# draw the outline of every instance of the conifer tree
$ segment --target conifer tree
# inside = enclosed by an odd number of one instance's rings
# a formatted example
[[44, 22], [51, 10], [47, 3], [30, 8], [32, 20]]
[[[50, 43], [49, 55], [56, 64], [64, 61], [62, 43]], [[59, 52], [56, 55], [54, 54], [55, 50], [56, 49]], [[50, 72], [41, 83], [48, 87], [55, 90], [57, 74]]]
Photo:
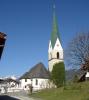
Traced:
[[51, 73], [51, 78], [53, 82], [57, 87], [58, 88], [64, 85], [65, 83], [65, 67], [63, 62], [59, 62], [61, 63], [56, 63], [53, 67], [53, 69]]

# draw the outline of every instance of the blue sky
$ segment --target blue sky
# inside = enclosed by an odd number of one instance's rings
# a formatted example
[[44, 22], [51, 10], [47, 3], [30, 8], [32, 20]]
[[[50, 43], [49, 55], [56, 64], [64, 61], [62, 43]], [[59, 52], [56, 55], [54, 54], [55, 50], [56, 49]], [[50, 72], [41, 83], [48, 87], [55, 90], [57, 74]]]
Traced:
[[[52, 8], [52, 0], [0, 0], [0, 31], [6, 33], [7, 35], [7, 39], [6, 43], [0, 63], [1, 70], [0, 71], [0, 76], [14, 75], [18, 76], [23, 74], [23, 73], [27, 71], [36, 64], [40, 62], [43, 62], [46, 67], [48, 67], [48, 45], [52, 29], [52, 13], [53, 15]], [[63, 49], [66, 49], [70, 41], [77, 33], [82, 32], [89, 32], [89, 0], [55, 0], [56, 9], [56, 13], [59, 27], [60, 35], [62, 42]]]

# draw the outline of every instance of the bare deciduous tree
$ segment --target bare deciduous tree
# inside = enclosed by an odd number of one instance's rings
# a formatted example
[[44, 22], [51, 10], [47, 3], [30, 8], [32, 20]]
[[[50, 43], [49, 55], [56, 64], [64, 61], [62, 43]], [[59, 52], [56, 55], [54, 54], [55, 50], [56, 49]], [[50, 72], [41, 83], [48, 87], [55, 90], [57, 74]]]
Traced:
[[65, 53], [65, 57], [67, 60], [68, 65], [74, 67], [79, 67], [80, 65], [80, 68], [84, 70], [88, 70], [89, 72], [89, 33], [83, 33], [81, 34], [80, 34], [77, 36], [70, 42], [66, 52]]

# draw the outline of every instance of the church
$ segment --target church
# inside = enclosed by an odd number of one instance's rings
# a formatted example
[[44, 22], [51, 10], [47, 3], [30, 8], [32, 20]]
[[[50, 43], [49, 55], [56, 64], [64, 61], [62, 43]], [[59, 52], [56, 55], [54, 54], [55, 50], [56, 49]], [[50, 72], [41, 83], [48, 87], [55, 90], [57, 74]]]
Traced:
[[58, 28], [57, 18], [55, 12], [55, 6], [54, 4], [53, 11], [53, 26], [51, 36], [51, 38], [49, 42], [48, 56], [48, 61], [49, 71], [51, 72], [53, 68], [53, 65], [56, 63], [64, 61], [63, 60], [63, 49], [61, 44], [59, 31]]
[[[63, 62], [63, 49], [61, 44], [60, 33], [58, 29], [58, 25], [57, 18], [55, 11], [55, 5], [53, 5], [53, 12], [52, 31], [51, 36], [49, 41], [48, 52], [48, 66], [47, 70], [46, 68], [42, 62], [40, 62], [32, 67], [29, 71], [25, 72], [22, 76], [17, 79], [13, 78], [15, 79], [11, 78], [4, 79], [2, 80], [1, 78], [1, 83], [6, 85], [7, 87], [9, 81], [10, 88], [9, 86], [8, 88], [8, 92], [13, 92], [14, 90], [14, 92], [16, 91], [27, 90], [25, 91], [29, 90], [30, 86], [32, 86], [34, 91], [35, 91], [47, 88], [52, 88], [50, 87], [55, 86], [50, 82], [49, 78], [50, 80], [50, 71], [51, 73], [54, 65], [55, 64], [61, 62]], [[4, 93], [3, 85], [0, 85], [1, 89], [1, 92]], [[7, 36], [5, 35], [1, 34], [4, 36]], [[1, 54], [0, 56], [1, 58]]]
[[53, 5], [53, 20], [52, 24], [53, 22], [51, 37], [49, 41], [48, 54], [48, 69], [46, 69], [46, 67], [41, 62], [32, 67], [29, 71], [23, 74], [19, 79], [21, 83], [21, 88], [25, 90], [28, 90], [29, 89], [29, 85], [32, 85], [33, 86], [33, 90], [38, 90], [46, 88], [47, 88], [51, 87], [49, 86], [50, 72], [52, 71], [54, 63], [55, 64], [61, 62], [63, 62], [63, 49], [61, 44], [59, 31], [58, 28], [57, 17], [55, 11], [55, 5]]

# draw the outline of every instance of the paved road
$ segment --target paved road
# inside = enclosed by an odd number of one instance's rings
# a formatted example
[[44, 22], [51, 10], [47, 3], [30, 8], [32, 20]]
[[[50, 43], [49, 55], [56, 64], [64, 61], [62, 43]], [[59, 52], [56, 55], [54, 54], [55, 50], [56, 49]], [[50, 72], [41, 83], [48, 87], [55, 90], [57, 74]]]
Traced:
[[0, 100], [40, 100], [36, 98], [37, 99], [31, 98], [25, 91], [21, 91], [19, 92], [15, 92], [9, 93], [6, 95], [0, 95]]
[[21, 100], [13, 97], [12, 97], [5, 95], [1, 95], [0, 98], [0, 100]]
[[[34, 99], [30, 97], [29, 97], [27, 93], [23, 91], [19, 91], [21, 92], [8, 93], [8, 95], [12, 97], [17, 98], [17, 100], [19, 99], [20, 100], [37, 100], [39, 99]], [[0, 100], [1, 100], [1, 99], [0, 98]], [[7, 99], [6, 98], [6, 100], [7, 100]], [[14, 100], [14, 99], [13, 98], [13, 100]]]

